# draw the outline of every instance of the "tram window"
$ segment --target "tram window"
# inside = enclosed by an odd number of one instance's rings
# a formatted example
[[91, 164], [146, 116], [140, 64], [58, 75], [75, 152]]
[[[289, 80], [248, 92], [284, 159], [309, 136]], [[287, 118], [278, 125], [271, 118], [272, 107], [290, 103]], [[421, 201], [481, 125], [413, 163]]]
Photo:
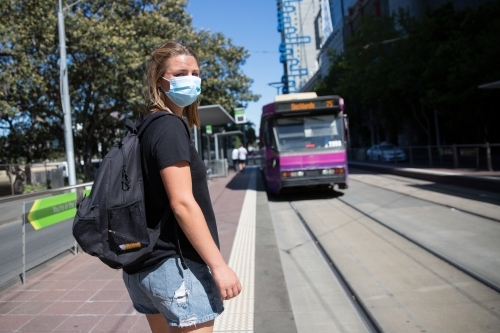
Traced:
[[277, 134], [280, 150], [285, 151], [305, 149], [311, 149], [342, 147], [342, 118], [331, 115], [324, 115], [322, 116], [301, 117], [287, 118], [280, 118], [277, 122]]
[[276, 141], [277, 134], [276, 129], [276, 127], [273, 128], [272, 143], [272, 147], [273, 149], [277, 149], [280, 150], [280, 143]]

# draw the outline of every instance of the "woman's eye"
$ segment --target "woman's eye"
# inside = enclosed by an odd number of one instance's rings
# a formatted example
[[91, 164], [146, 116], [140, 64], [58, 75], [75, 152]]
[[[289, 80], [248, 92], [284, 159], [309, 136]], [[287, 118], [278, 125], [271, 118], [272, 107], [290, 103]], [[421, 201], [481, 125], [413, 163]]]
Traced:
[[[178, 77], [189, 76], [183, 73], [180, 73], [178, 74], [173, 75], [176, 77]], [[199, 77], [199, 73], [192, 73], [192, 77], [193, 76]]]

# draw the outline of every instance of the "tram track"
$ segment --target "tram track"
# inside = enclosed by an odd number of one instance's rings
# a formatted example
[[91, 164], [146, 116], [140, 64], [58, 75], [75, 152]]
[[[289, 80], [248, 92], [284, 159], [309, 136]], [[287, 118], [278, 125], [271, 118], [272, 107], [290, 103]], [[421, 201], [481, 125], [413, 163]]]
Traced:
[[[350, 203], [346, 200], [339, 196], [337, 199], [343, 203], [367, 217], [392, 231], [411, 242], [465, 273], [473, 278], [500, 293], [500, 283], [495, 282], [467, 267], [456, 260], [454, 260], [445, 254], [443, 254], [429, 246], [392, 226], [378, 218]], [[492, 217], [467, 210], [450, 205], [434, 200], [392, 189], [388, 186], [379, 185], [372, 182], [355, 179], [350, 179], [353, 181], [394, 193], [403, 197], [411, 198], [416, 200], [420, 200], [431, 204], [449, 209], [454, 212], [462, 213], [496, 223], [500, 223], [500, 220]], [[407, 180], [403, 179], [395, 179], [391, 176], [390, 180], [393, 181], [411, 183], [411, 179]]]
[[[282, 231], [295, 227], [296, 232], [288, 232], [294, 241], [285, 242], [284, 253], [295, 257], [294, 265], [307, 271], [310, 265], [300, 266], [301, 247], [316, 248], [318, 259], [323, 261], [326, 273], [331, 274], [331, 285], [340, 285], [339, 295], [344, 295], [367, 332], [423, 332], [427, 331], [482, 332], [492, 332], [492, 323], [500, 321], [500, 315], [495, 304], [499, 299], [500, 292], [472, 269], [451, 263], [431, 247], [420, 244], [384, 222], [384, 217], [380, 214], [373, 216], [355, 205], [366, 201], [348, 202], [349, 193], [344, 196], [339, 192], [305, 192], [285, 194], [272, 198], [273, 208], [278, 209], [274, 218], [283, 218], [279, 224]], [[300, 240], [295, 236], [300, 228], [305, 237]], [[321, 298], [327, 305], [332, 298]], [[297, 285], [296, 279], [291, 285]], [[315, 284], [313, 289], [320, 286]]]
[[416, 245], [447, 263], [487, 286], [500, 293], [500, 285], [499, 285], [480, 275], [456, 261], [442, 254], [419, 241], [389, 225], [385, 223], [379, 219], [364, 211], [351, 204], [342, 198], [338, 197], [337, 199], [346, 205], [365, 216], [371, 220], [383, 226], [402, 237]]
[[[359, 182], [375, 187], [395, 193], [403, 196], [412, 198], [420, 200], [443, 207], [458, 212], [481, 218], [492, 221], [500, 223], [500, 219], [468, 210], [434, 200], [424, 198], [420, 196], [417, 196], [411, 193], [406, 193], [392, 189], [388, 187], [371, 183], [373, 182], [368, 182], [358, 179], [352, 179], [351, 177], [351, 181], [355, 181]], [[395, 180], [392, 177], [391, 180]], [[398, 180], [402, 182], [402, 180]], [[408, 182], [410, 181], [405, 181]]]
[[297, 209], [293, 205], [290, 201], [288, 203], [295, 214], [302, 224], [306, 231], [325, 261], [327, 262], [332, 273], [340, 284], [356, 310], [359, 316], [370, 333], [382, 333], [383, 330], [377, 321], [359, 296], [349, 282], [338, 268], [332, 258], [328, 254], [305, 220]]

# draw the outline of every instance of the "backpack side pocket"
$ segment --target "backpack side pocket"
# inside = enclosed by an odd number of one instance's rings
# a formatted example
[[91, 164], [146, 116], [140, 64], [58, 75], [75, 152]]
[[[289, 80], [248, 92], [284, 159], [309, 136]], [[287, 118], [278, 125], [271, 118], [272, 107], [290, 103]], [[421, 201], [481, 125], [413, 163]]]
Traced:
[[84, 252], [94, 256], [101, 256], [103, 251], [102, 246], [102, 241], [100, 229], [100, 220], [99, 205], [92, 205], [91, 201], [89, 197], [85, 197], [83, 201], [79, 205], [73, 224], [73, 236]]
[[140, 249], [149, 246], [150, 242], [145, 215], [143, 209], [142, 200], [129, 205], [108, 210], [108, 221], [109, 225], [108, 232], [108, 237], [110, 249], [114, 252], [118, 254]]

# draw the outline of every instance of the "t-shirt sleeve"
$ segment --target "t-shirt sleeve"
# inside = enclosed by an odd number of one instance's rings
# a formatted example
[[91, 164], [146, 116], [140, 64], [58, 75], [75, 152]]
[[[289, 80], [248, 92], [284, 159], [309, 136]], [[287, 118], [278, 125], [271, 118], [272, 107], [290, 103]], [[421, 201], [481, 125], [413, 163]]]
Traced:
[[155, 121], [159, 122], [155, 126], [154, 140], [152, 146], [152, 152], [157, 164], [158, 170], [161, 170], [171, 165], [180, 161], [186, 161], [190, 164], [190, 141], [189, 134], [186, 127], [181, 118], [174, 116], [165, 116]]

